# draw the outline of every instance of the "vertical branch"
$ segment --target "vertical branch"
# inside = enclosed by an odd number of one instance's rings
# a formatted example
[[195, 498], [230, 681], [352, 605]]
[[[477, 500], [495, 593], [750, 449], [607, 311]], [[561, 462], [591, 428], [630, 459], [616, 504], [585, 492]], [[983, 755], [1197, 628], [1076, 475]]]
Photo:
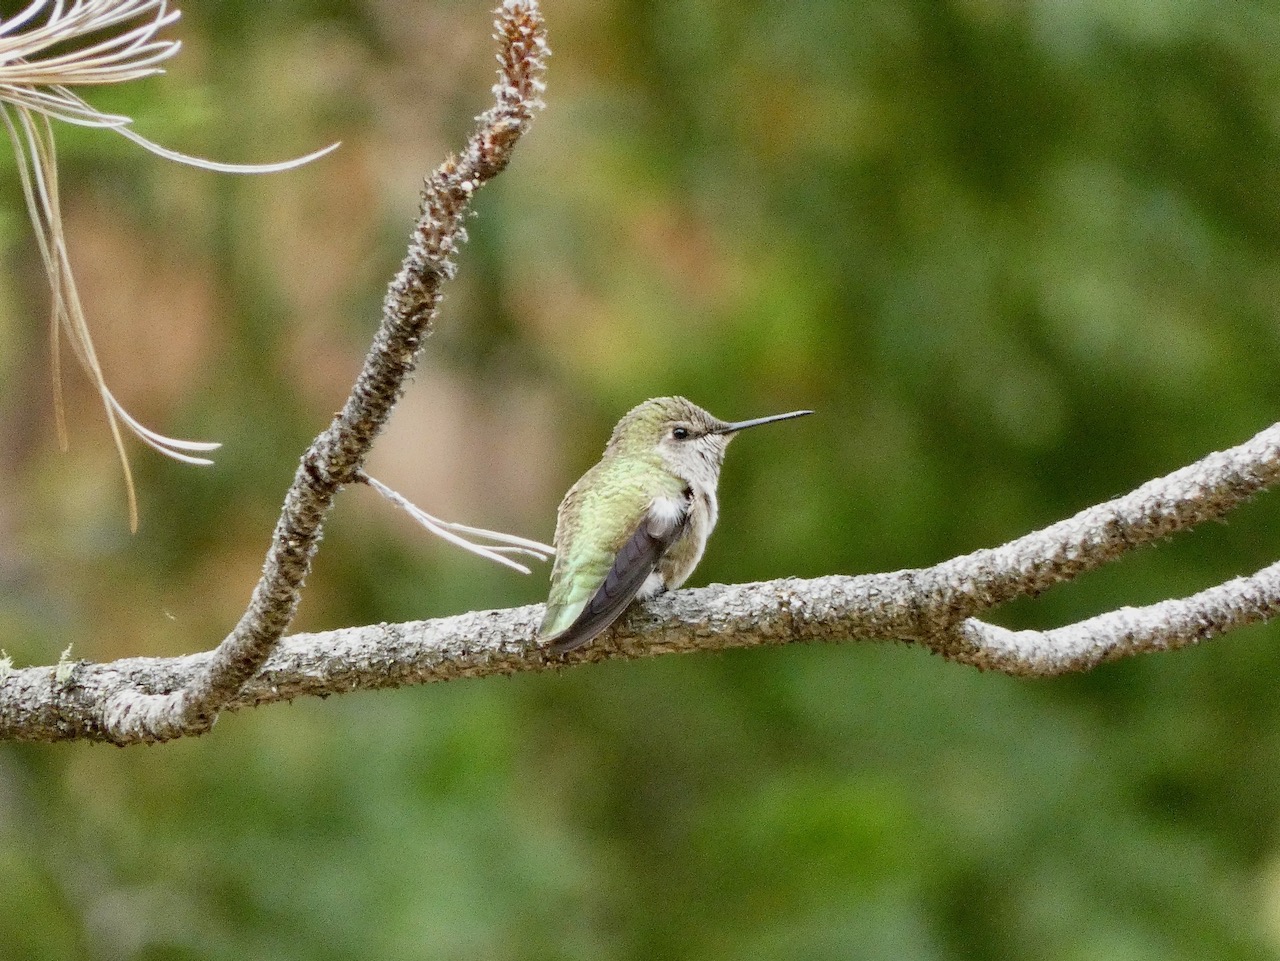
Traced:
[[373, 442], [386, 422], [415, 367], [422, 342], [431, 331], [445, 283], [456, 273], [454, 257], [467, 236], [463, 225], [474, 191], [505, 168], [515, 145], [540, 107], [547, 48], [543, 21], [536, 0], [506, 0], [495, 12], [499, 67], [494, 106], [477, 118], [477, 125], [460, 157], [447, 159], [425, 182], [420, 211], [403, 265], [387, 290], [379, 329], [347, 401], [326, 430], [317, 437], [302, 458], [286, 497], [259, 580], [243, 617], [187, 684], [169, 694], [120, 693], [105, 706], [102, 724], [110, 740], [162, 740], [209, 729], [222, 709], [260, 668], [293, 619], [334, 496], [345, 485], [356, 480]]

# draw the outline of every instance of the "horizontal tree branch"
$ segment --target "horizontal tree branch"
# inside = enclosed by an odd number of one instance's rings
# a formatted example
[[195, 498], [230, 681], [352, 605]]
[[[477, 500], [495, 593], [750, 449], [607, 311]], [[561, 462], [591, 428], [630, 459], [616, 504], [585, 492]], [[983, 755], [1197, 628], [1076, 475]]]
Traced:
[[[974, 616], [1020, 595], [1034, 595], [1145, 544], [1225, 513], [1280, 479], [1280, 424], [1234, 448], [1220, 452], [1127, 494], [997, 548], [980, 550], [927, 568], [877, 574], [782, 580], [679, 591], [635, 607], [596, 642], [562, 657], [552, 657], [535, 643], [542, 605], [471, 613], [428, 621], [345, 629], [282, 639], [259, 670], [224, 707], [236, 709], [298, 697], [548, 669], [600, 660], [814, 641], [898, 639], [918, 643], [952, 660], [1020, 676], [1046, 676], [1084, 670], [1117, 658], [1182, 647], [1273, 616], [1280, 608], [1280, 563], [1182, 599], [1115, 611], [1052, 631], [1012, 631], [979, 621]], [[143, 732], [125, 732], [111, 720], [133, 702], [181, 689], [204, 670], [210, 653], [167, 659], [144, 658], [10, 670], [0, 683], [0, 739], [51, 741], [81, 738], [123, 744], [156, 739]]]

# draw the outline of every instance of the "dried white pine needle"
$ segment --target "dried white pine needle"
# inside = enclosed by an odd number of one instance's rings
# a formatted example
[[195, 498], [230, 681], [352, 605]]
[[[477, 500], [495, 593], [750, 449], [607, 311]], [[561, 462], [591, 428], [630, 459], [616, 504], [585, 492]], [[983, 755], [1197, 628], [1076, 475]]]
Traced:
[[213, 171], [235, 173], [267, 173], [293, 169], [334, 150], [337, 144], [293, 160], [266, 164], [227, 164], [198, 158], [160, 146], [132, 130], [130, 117], [99, 111], [73, 91], [74, 87], [114, 84], [162, 73], [161, 63], [179, 51], [179, 41], [157, 38], [158, 31], [178, 20], [181, 12], [162, 0], [35, 0], [13, 16], [0, 22], [0, 115], [14, 151], [22, 189], [51, 291], [51, 335], [56, 422], [60, 444], [66, 449], [67, 439], [62, 401], [59, 349], [63, 334], [101, 397], [123, 469], [132, 531], [138, 522], [136, 494], [120, 425], [163, 455], [191, 464], [212, 463], [200, 454], [216, 450], [220, 444], [172, 439], [149, 429], [128, 414], [106, 385], [75, 285], [62, 223], [52, 120], [112, 130], [162, 158]]
[[[360, 472], [359, 479], [405, 511], [427, 530], [446, 541], [473, 553], [526, 574], [531, 573], [529, 568], [505, 556], [509, 554], [521, 554], [544, 562], [555, 555], [554, 547], [543, 543], [513, 535], [441, 520], [423, 511], [404, 497], [366, 473]], [[472, 540], [459, 535], [469, 535]], [[488, 544], [479, 541], [493, 542]]]

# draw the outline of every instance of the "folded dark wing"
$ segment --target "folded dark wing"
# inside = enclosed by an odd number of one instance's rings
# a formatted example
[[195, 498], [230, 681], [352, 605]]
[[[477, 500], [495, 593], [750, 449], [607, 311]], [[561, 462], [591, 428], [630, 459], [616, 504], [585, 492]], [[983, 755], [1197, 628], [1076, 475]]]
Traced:
[[564, 653], [585, 644], [602, 632], [619, 617], [657, 566], [659, 560], [684, 529], [688, 516], [688, 500], [674, 506], [670, 500], [661, 505], [653, 504], [642, 518], [637, 528], [621, 549], [602, 584], [575, 620], [549, 647], [553, 653]]

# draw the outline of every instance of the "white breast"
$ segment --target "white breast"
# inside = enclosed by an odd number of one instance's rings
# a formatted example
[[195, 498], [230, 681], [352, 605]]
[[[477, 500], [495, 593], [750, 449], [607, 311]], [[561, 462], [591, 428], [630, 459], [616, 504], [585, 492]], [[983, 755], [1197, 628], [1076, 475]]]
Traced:
[[683, 499], [667, 497], [658, 497], [651, 502], [648, 513], [648, 532], [656, 538], [667, 537], [682, 520], [687, 512], [688, 506]]

